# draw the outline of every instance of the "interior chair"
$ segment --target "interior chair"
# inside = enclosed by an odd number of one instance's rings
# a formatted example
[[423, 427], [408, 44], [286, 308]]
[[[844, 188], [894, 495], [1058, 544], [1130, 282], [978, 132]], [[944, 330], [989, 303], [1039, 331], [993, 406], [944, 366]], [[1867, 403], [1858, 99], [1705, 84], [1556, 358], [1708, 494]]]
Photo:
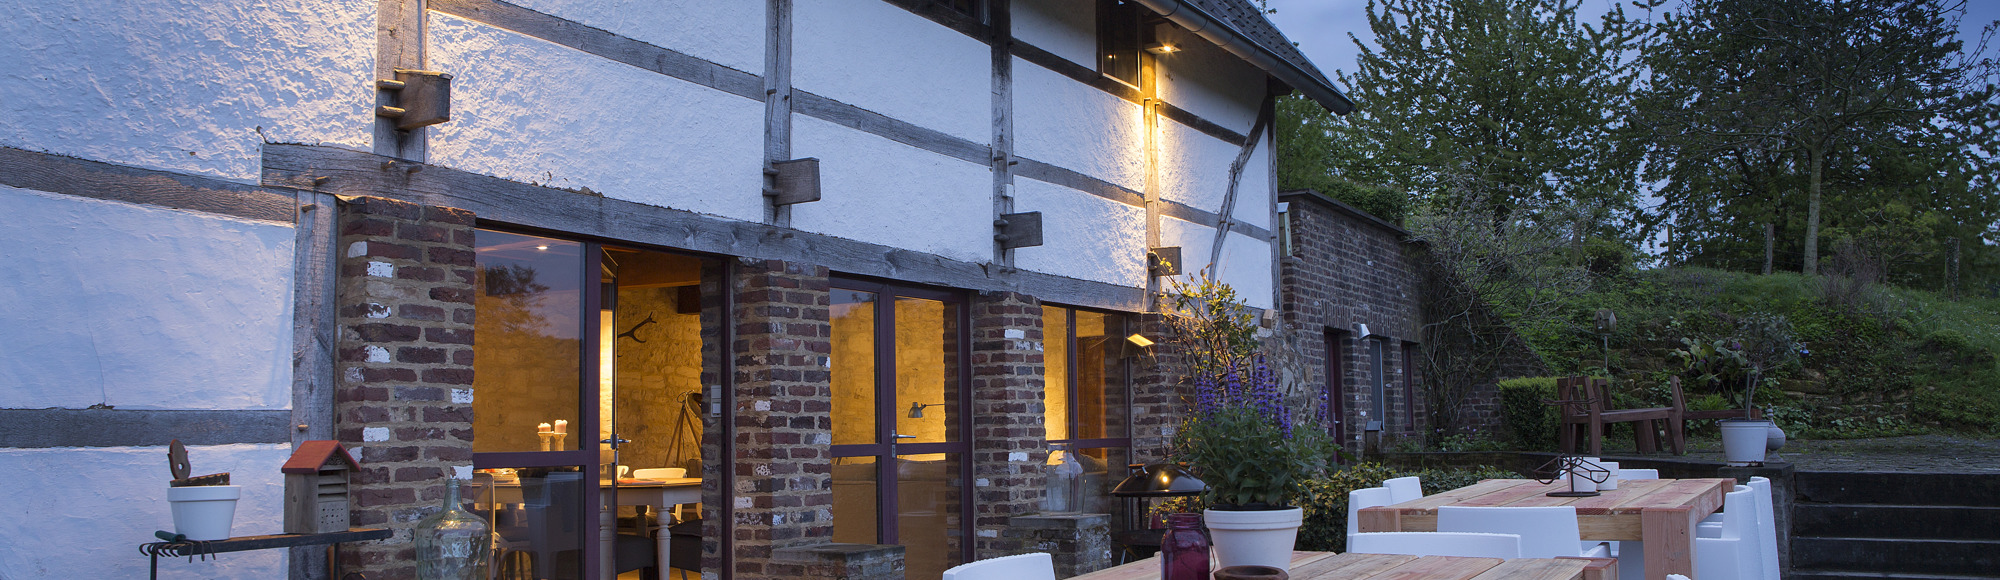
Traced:
[[1348, 545], [1350, 552], [1353, 548], [1352, 539], [1359, 533], [1358, 518], [1358, 511], [1363, 508], [1385, 506], [1393, 504], [1391, 491], [1385, 487], [1375, 487], [1351, 490], [1349, 494], [1348, 505], [1347, 535], [1350, 543]]
[[1583, 542], [1574, 506], [1499, 507], [1439, 506], [1437, 529], [1441, 532], [1471, 532], [1513, 534], [1520, 536], [1522, 557], [1535, 558], [1578, 557], [1610, 557], [1608, 547], [1602, 542]]
[[1031, 553], [1000, 557], [966, 563], [946, 570], [942, 575], [942, 580], [1055, 580], [1055, 573], [1051, 556], [1047, 553]]
[[1511, 558], [1521, 558], [1522, 537], [1512, 534], [1457, 532], [1374, 532], [1356, 534], [1349, 539], [1349, 553], [1399, 554], [1421, 556], [1445, 556]]
[[1390, 489], [1392, 504], [1401, 503], [1422, 498], [1423, 494], [1419, 477], [1412, 476], [1390, 479], [1383, 482], [1383, 487]]
[[1760, 553], [1762, 545], [1759, 537], [1762, 532], [1758, 520], [1757, 494], [1754, 488], [1740, 485], [1724, 496], [1724, 517], [1718, 526], [1700, 526], [1694, 544], [1697, 577], [1703, 580], [1747, 580], [1761, 578], [1764, 572]]
[[1620, 468], [1620, 480], [1660, 479], [1659, 473], [1657, 469]]

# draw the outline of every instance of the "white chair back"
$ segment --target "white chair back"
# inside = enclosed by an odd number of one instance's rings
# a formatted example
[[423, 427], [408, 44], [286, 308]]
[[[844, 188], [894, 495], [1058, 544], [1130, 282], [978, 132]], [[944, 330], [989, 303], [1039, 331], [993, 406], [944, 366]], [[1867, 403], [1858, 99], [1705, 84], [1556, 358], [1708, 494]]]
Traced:
[[1780, 574], [1776, 548], [1774, 507], [1771, 482], [1767, 477], [1753, 476], [1749, 482], [1749, 486], [1756, 491], [1758, 503], [1758, 514], [1761, 567], [1765, 578], [1778, 578]]
[[1522, 556], [1532, 558], [1576, 557], [1582, 554], [1579, 523], [1573, 506], [1503, 507], [1440, 506], [1438, 513], [1437, 529], [1441, 532], [1474, 532], [1512, 534], [1520, 535]]
[[1521, 558], [1521, 537], [1511, 534], [1444, 532], [1377, 532], [1356, 534], [1350, 538], [1349, 553], [1399, 554], [1422, 556], [1451, 556], [1509, 558]]
[[1390, 491], [1392, 503], [1401, 503], [1422, 498], [1423, 494], [1419, 477], [1412, 476], [1390, 479], [1383, 482], [1383, 486]]
[[1049, 553], [1031, 553], [980, 560], [960, 565], [943, 571], [942, 580], [1055, 580], [1052, 558]]
[[1348, 501], [1348, 512], [1347, 533], [1350, 538], [1359, 533], [1358, 522], [1358, 510], [1365, 508], [1392, 505], [1390, 489], [1382, 487], [1375, 487], [1350, 490]]
[[1658, 469], [1620, 468], [1620, 480], [1655, 479], [1660, 479]]
[[1761, 532], [1757, 518], [1758, 508], [1755, 489], [1740, 485], [1724, 496], [1724, 517], [1716, 537], [1695, 537], [1696, 577], [1706, 580], [1745, 580], [1761, 578], [1763, 574], [1758, 536]]

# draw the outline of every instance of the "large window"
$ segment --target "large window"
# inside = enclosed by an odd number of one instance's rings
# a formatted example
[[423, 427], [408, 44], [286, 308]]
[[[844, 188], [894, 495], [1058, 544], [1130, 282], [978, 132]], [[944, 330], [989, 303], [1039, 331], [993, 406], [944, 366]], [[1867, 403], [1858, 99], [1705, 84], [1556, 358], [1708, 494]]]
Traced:
[[1125, 477], [1130, 455], [1128, 373], [1124, 337], [1127, 333], [1123, 316], [1052, 306], [1043, 307], [1045, 381], [1044, 392], [1046, 437], [1053, 444], [1059, 444], [1075, 455], [1085, 469], [1083, 512], [1117, 514], [1120, 503], [1111, 501], [1108, 491]]

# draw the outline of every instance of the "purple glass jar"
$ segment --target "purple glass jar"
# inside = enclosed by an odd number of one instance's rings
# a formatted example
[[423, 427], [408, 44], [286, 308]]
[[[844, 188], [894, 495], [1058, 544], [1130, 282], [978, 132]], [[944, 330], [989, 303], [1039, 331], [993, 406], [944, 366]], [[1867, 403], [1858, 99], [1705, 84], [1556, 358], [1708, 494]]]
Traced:
[[1178, 513], [1167, 515], [1168, 528], [1162, 539], [1160, 552], [1162, 565], [1161, 580], [1210, 580], [1210, 542], [1202, 530], [1200, 515], [1190, 513]]

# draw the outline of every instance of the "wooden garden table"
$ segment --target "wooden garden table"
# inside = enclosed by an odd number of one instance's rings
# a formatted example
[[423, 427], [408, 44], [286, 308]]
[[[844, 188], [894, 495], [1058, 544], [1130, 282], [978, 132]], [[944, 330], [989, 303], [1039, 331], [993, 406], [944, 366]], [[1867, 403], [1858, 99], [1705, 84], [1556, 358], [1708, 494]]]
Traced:
[[1565, 490], [1564, 483], [1543, 484], [1533, 480], [1497, 479], [1390, 506], [1365, 508], [1359, 511], [1360, 532], [1436, 531], [1438, 507], [1447, 505], [1464, 506], [1575, 506], [1583, 541], [1642, 541], [1644, 548], [1647, 580], [1663, 580], [1667, 574], [1693, 575], [1694, 566], [1693, 540], [1695, 524], [1721, 507], [1724, 494], [1737, 483], [1732, 479], [1686, 479], [1620, 480], [1619, 488], [1591, 497], [1547, 497], [1546, 492]]
[[[1295, 580], [1346, 580], [1351, 579], [1406, 580], [1590, 580], [1595, 577], [1586, 571], [1601, 573], [1606, 570], [1615, 577], [1615, 569], [1607, 558], [1598, 563], [1590, 559], [1512, 559], [1348, 553], [1336, 554], [1325, 552], [1294, 552], [1288, 576]], [[1112, 568], [1074, 577], [1072, 580], [1159, 580], [1160, 562], [1156, 556]]]

